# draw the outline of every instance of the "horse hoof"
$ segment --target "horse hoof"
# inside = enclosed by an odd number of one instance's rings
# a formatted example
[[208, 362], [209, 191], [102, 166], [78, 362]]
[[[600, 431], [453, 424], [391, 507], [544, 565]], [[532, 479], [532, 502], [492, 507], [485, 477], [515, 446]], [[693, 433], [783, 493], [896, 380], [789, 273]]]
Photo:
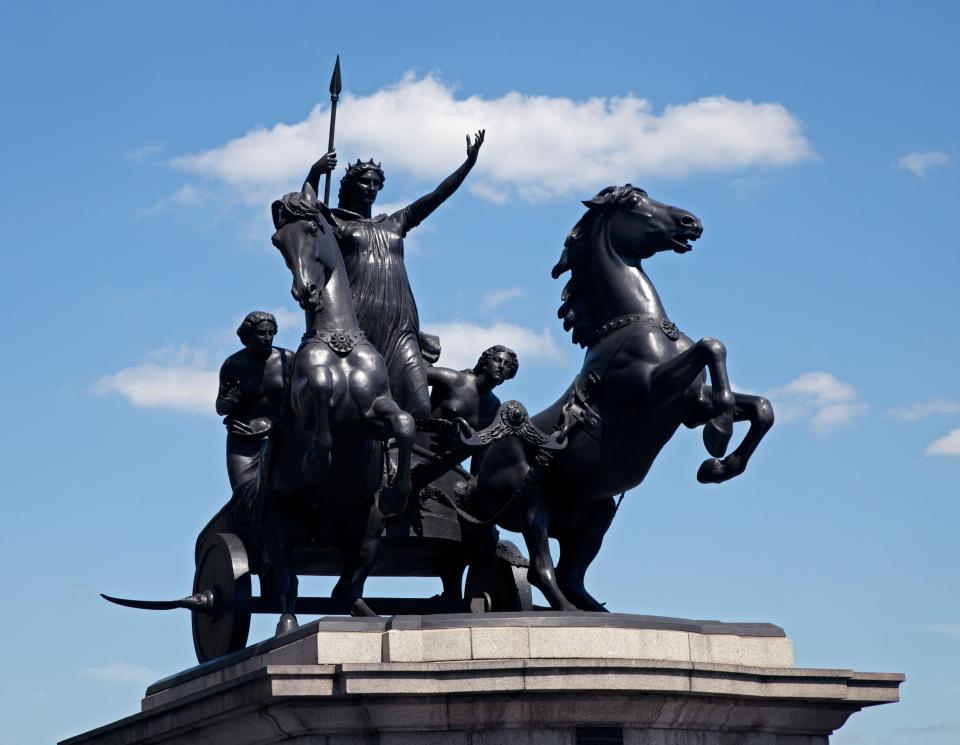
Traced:
[[363, 599], [357, 599], [352, 603], [351, 608], [350, 615], [356, 617], [375, 617], [378, 615], [367, 605]]
[[277, 625], [275, 635], [278, 636], [288, 633], [297, 629], [298, 627], [298, 623], [295, 615], [290, 613], [283, 613], [280, 618]]
[[697, 475], [697, 481], [704, 484], [713, 483], [719, 483], [727, 479], [724, 474], [724, 463], [715, 457], [704, 461], [698, 470]]
[[407, 501], [407, 495], [400, 490], [393, 486], [387, 486], [380, 490], [377, 497], [377, 502], [380, 512], [386, 517], [392, 517], [400, 514], [404, 511]]
[[716, 458], [722, 457], [726, 452], [733, 434], [733, 417], [725, 414], [714, 418], [707, 423], [703, 429], [703, 441], [708, 453]]

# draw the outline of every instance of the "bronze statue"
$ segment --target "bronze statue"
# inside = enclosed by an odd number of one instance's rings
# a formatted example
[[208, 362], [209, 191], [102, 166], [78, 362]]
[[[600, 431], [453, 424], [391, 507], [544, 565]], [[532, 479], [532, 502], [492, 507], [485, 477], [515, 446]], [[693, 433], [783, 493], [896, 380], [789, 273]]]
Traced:
[[227, 429], [227, 468], [231, 487], [235, 489], [241, 483], [255, 478], [265, 443], [280, 413], [283, 399], [293, 366], [294, 354], [289, 350], [271, 345], [278, 330], [275, 316], [263, 311], [253, 311], [246, 316], [236, 332], [245, 348], [226, 358], [220, 370], [216, 412], [225, 417], [224, 422]]
[[[516, 376], [518, 369], [517, 354], [503, 345], [494, 345], [482, 353], [472, 370], [458, 370], [432, 366], [427, 369], [427, 375], [430, 386], [431, 418], [445, 421], [462, 420], [473, 430], [487, 428], [493, 421], [502, 402], [492, 391], [498, 386]], [[471, 473], [476, 473], [483, 456], [483, 451], [472, 451]]]
[[[698, 467], [697, 480], [717, 484], [741, 474], [775, 417], [767, 399], [731, 390], [723, 344], [713, 338], [689, 339], [669, 318], [641, 262], [661, 252], [687, 253], [702, 233], [701, 221], [689, 212], [657, 202], [632, 184], [607, 188], [585, 203], [587, 211], [568, 235], [552, 277], [569, 273], [558, 315], [586, 355], [580, 372], [557, 402], [532, 417], [519, 401], [500, 402], [493, 390], [518, 372], [516, 354], [499, 345], [486, 350], [471, 371], [428, 366], [439, 354], [439, 340], [422, 333], [404, 262], [403, 238], [458, 188], [477, 160], [485, 132], [467, 138], [467, 159], [436, 190], [389, 216], [371, 213], [385, 177], [379, 163], [356, 161], [341, 180], [338, 208], [332, 210], [316, 196], [320, 178], [336, 167], [332, 117], [328, 152], [311, 167], [302, 189], [273, 203], [274, 243], [293, 276], [292, 294], [304, 310], [307, 331], [296, 354], [271, 346], [277, 323], [268, 313], [250, 313], [238, 331], [246, 348], [229, 357], [221, 371], [217, 411], [226, 416], [232, 500], [210, 522], [197, 541], [194, 595], [173, 602], [107, 598], [127, 606], [155, 609], [189, 608], [193, 613], [195, 647], [202, 662], [245, 645], [251, 612], [281, 612], [278, 634], [296, 627], [297, 573], [339, 575], [332, 599], [303, 598], [313, 611], [373, 615], [362, 593], [368, 574], [441, 576], [445, 590], [435, 601], [383, 598], [374, 605], [397, 613], [478, 610], [531, 611], [528, 577], [556, 610], [606, 611], [584, 588], [584, 579], [617, 510], [616, 496], [641, 483], [661, 449], [681, 426], [702, 428], [708, 458]], [[497, 541], [496, 526], [523, 533], [530, 556], [529, 568], [515, 549]], [[751, 424], [739, 445], [727, 455], [736, 420]], [[261, 575], [261, 598], [251, 597], [250, 573]], [[339, 61], [330, 88], [334, 106], [340, 92]], [[561, 559], [555, 567], [547, 539], [559, 540]], [[458, 464], [469, 454], [475, 455], [468, 475]], [[463, 568], [468, 566], [465, 600], [461, 593]]]
[[[340, 231], [340, 245], [346, 266], [360, 327], [386, 360], [392, 394], [402, 409], [417, 417], [429, 416], [430, 406], [423, 346], [428, 340], [422, 339], [418, 313], [405, 268], [403, 240], [407, 233], [418, 225], [457, 190], [475, 164], [484, 139], [485, 131], [480, 129], [472, 142], [467, 135], [467, 157], [463, 164], [430, 193], [391, 215], [372, 215], [372, 208], [385, 179], [381, 165], [372, 161], [351, 163], [341, 181], [337, 208], [332, 211], [333, 219]], [[319, 159], [309, 170], [305, 183], [317, 194], [320, 176], [330, 172], [336, 165], [336, 153], [330, 152]]]
[[[724, 344], [708, 337], [694, 343], [669, 320], [653, 285], [642, 268], [642, 261], [661, 252], [687, 253], [703, 231], [699, 220], [690, 213], [652, 200], [644, 190], [629, 185], [606, 188], [585, 204], [589, 209], [567, 237], [562, 255], [552, 273], [555, 278], [570, 271], [558, 314], [575, 342], [587, 349], [583, 365], [574, 383], [554, 404], [531, 418], [536, 428], [566, 442], [566, 448], [542, 447], [532, 438], [510, 437], [492, 442], [471, 491], [471, 511], [480, 516], [494, 516], [498, 525], [524, 534], [530, 558], [529, 582], [540, 589], [554, 610], [606, 610], [584, 588], [584, 575], [595, 557], [616, 510], [615, 497], [641, 482], [662, 448], [681, 424], [691, 428], [705, 425], [704, 441], [712, 457], [702, 463], [696, 477], [703, 483], [719, 483], [742, 473], [760, 440], [773, 424], [773, 410], [765, 398], [732, 392], [727, 376]], [[723, 459], [735, 421], [750, 421], [750, 427], [741, 444]], [[547, 538], [557, 537], [561, 548], [561, 562], [554, 568]], [[705, 383], [704, 368], [709, 370], [712, 386]]]

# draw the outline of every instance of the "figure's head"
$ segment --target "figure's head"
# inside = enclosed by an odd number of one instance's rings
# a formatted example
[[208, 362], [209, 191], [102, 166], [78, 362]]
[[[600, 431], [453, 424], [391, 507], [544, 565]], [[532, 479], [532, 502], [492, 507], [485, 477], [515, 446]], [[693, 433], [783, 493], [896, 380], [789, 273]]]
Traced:
[[273, 340], [278, 330], [276, 319], [272, 314], [262, 311], [255, 311], [248, 314], [237, 329], [237, 334], [244, 346], [255, 352], [268, 352], [272, 347]]
[[371, 208], [379, 192], [383, 187], [385, 176], [380, 164], [374, 162], [372, 158], [367, 163], [358, 159], [356, 163], [348, 165], [345, 174], [342, 178], [338, 198], [339, 207], [353, 211], [362, 212], [364, 208]]
[[516, 376], [518, 369], [518, 358], [514, 351], [502, 345], [494, 345], [483, 352], [473, 370], [475, 375], [485, 377], [493, 381], [494, 387]]

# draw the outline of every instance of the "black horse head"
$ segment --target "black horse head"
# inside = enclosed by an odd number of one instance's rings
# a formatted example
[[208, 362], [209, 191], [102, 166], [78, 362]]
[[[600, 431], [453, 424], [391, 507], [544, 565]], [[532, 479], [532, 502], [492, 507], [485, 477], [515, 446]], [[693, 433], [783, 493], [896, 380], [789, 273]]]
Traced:
[[[594, 197], [582, 203], [589, 209], [568, 234], [561, 257], [551, 272], [555, 279], [569, 270], [572, 274], [563, 291], [558, 316], [563, 319], [565, 330], [573, 330], [573, 342], [585, 346], [589, 343], [596, 327], [606, 319], [597, 317], [594, 307], [600, 296], [616, 290], [629, 293], [635, 283], [627, 283], [624, 288], [612, 287], [618, 275], [630, 268], [637, 268], [641, 260], [668, 249], [682, 254], [692, 249], [691, 242], [699, 238], [703, 230], [700, 220], [689, 212], [655, 201], [641, 188], [628, 184], [622, 186], [605, 188]], [[595, 264], [601, 262], [611, 270], [600, 275]]]
[[322, 291], [335, 264], [332, 251], [339, 252], [336, 240], [336, 230], [333, 226], [327, 208], [310, 193], [293, 192], [272, 203], [272, 212], [276, 231], [270, 240], [279, 249], [293, 275], [292, 295], [304, 310], [316, 312], [323, 308]]

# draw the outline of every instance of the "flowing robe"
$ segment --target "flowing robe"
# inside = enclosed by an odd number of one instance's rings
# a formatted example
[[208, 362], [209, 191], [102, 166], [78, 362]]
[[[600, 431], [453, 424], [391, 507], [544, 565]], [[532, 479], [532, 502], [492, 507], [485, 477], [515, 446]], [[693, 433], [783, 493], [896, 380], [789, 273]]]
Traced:
[[331, 210], [341, 233], [340, 243], [360, 327], [384, 358], [387, 365], [392, 395], [402, 409], [416, 416], [428, 416], [430, 410], [425, 363], [421, 353], [419, 316], [405, 267], [403, 239], [407, 232], [419, 224], [412, 205], [391, 215], [381, 215], [369, 219], [340, 208]]

